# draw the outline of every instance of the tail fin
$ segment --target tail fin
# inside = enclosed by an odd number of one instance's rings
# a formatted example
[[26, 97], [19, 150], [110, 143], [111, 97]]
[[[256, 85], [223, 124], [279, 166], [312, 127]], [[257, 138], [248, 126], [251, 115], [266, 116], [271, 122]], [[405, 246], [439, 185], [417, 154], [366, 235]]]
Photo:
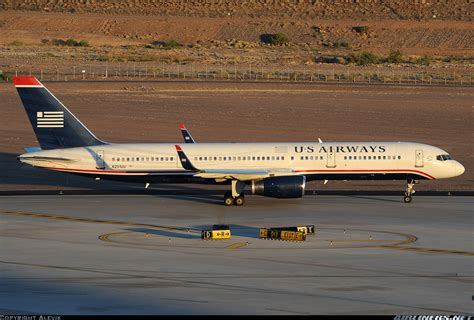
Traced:
[[99, 139], [89, 130], [40, 82], [34, 77], [13, 77], [13, 81], [21, 99], [28, 117], [42, 149], [50, 149], [100, 145], [105, 143]]
[[196, 143], [194, 139], [192, 137], [190, 132], [186, 128], [182, 122], [180, 125], [180, 129], [182, 133], [185, 143]]

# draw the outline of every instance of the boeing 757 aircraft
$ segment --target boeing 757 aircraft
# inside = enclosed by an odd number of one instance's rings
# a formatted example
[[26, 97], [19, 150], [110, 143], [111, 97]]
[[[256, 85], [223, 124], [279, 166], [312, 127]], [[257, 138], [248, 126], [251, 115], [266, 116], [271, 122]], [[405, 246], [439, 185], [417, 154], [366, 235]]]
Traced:
[[298, 198], [304, 195], [306, 182], [313, 180], [403, 180], [407, 182], [404, 201], [408, 203], [412, 201], [415, 182], [425, 179], [441, 179], [459, 176], [465, 171], [464, 167], [444, 150], [431, 145], [409, 142], [296, 142], [274, 143], [269, 142], [255, 143], [189, 143], [180, 145], [168, 143], [126, 144], [109, 143], [99, 139], [89, 130], [46, 88], [34, 77], [14, 77], [13, 80], [40, 145], [36, 148], [26, 148], [27, 153], [18, 156], [21, 162], [37, 167], [95, 178], [144, 183], [147, 188], [151, 183], [175, 182], [230, 184], [231, 190], [224, 194], [224, 205], [244, 205], [244, 191], [246, 187], [253, 194], [276, 198]]

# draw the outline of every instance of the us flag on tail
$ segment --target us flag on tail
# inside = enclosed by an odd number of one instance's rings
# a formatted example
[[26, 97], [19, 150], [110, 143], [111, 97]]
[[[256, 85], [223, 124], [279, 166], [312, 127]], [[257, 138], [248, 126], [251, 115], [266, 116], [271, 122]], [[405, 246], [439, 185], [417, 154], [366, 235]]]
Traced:
[[37, 127], [40, 128], [63, 128], [64, 126], [64, 112], [62, 111], [44, 111], [40, 112], [37, 112]]

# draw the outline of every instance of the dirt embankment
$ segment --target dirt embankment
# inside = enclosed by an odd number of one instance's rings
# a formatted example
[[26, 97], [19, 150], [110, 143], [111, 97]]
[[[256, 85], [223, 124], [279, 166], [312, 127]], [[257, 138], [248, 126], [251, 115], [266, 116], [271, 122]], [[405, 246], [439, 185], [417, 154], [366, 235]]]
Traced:
[[317, 18], [334, 19], [427, 19], [462, 20], [468, 21], [472, 19], [472, 2], [468, 0], [439, 0], [435, 1], [423, 0], [414, 1], [410, 0], [389, 1], [379, 0], [280, 0], [276, 1], [266, 0], [190, 0], [186, 1], [178, 0], [42, 0], [27, 0], [23, 1], [5, 0], [0, 5], [0, 9], [7, 10], [27, 10], [51, 12], [81, 12], [105, 14], [157, 15], [166, 16], [207, 17], [222, 17], [226, 16], [258, 18], [270, 17], [287, 18], [302, 18], [313, 19]]

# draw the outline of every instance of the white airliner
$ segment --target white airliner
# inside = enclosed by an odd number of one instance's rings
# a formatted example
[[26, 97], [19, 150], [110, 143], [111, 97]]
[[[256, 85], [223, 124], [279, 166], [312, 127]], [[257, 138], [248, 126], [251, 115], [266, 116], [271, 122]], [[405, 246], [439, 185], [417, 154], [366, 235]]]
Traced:
[[147, 188], [151, 183], [177, 182], [230, 184], [232, 189], [224, 194], [224, 205], [244, 205], [244, 189], [248, 188], [252, 194], [278, 198], [298, 198], [304, 195], [306, 182], [313, 180], [406, 180], [407, 184], [404, 201], [411, 202], [415, 183], [419, 180], [452, 178], [460, 175], [466, 170], [445, 151], [437, 147], [425, 144], [409, 142], [333, 142], [237, 143], [188, 143], [180, 145], [167, 143], [123, 144], [108, 143], [100, 140], [81, 123], [59, 100], [34, 77], [14, 77], [13, 80], [34, 130], [41, 148], [26, 148], [27, 153], [18, 156], [21, 162], [37, 167], [95, 178], [144, 183]]

